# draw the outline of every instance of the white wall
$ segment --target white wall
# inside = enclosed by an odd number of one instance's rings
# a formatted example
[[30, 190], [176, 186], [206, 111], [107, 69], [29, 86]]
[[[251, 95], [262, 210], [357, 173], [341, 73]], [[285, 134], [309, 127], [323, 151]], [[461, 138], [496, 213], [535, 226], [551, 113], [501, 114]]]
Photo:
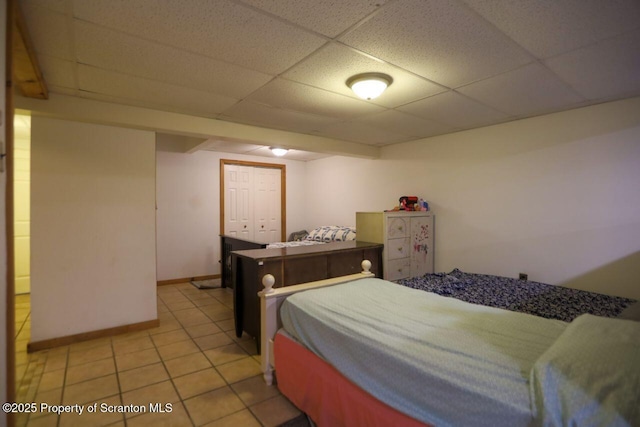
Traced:
[[132, 130], [36, 117], [32, 117], [32, 226], [31, 301], [32, 309], [31, 340], [36, 342], [49, 339], [156, 319], [155, 190], [155, 137], [152, 132]]
[[307, 227], [307, 211], [305, 201], [305, 163], [299, 161], [204, 151], [198, 151], [191, 154], [177, 152], [157, 151], [157, 250], [158, 280], [169, 280], [220, 274], [220, 159], [238, 160], [286, 165], [286, 190], [287, 194], [286, 219], [286, 234]]
[[448, 271], [456, 267], [467, 271], [516, 277], [519, 272], [529, 273], [529, 279], [610, 294], [640, 298], [640, 114], [640, 97], [408, 143], [384, 147], [381, 159], [368, 161], [348, 158], [333, 158], [310, 162], [307, 167], [308, 190], [316, 195], [308, 198], [311, 224], [323, 222], [347, 223], [355, 221], [355, 211], [392, 209], [401, 195], [416, 195], [429, 201], [436, 216], [435, 262], [437, 271]]

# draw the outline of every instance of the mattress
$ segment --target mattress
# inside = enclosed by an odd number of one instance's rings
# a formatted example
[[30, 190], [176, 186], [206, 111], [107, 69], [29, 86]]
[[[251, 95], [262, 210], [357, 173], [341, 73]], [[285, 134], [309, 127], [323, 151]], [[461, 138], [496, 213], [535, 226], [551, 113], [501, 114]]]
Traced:
[[439, 426], [456, 425], [527, 426], [532, 419], [528, 387], [529, 372], [537, 359], [551, 345], [567, 326], [565, 322], [473, 304], [397, 285], [383, 280], [370, 278], [292, 295], [283, 303], [280, 313], [284, 329], [298, 341], [333, 366], [351, 381], [384, 403], [422, 422]]

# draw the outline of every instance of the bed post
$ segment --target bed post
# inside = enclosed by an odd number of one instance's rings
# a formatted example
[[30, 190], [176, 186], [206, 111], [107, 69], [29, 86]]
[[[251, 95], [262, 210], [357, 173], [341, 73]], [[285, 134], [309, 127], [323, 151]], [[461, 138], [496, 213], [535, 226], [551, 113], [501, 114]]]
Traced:
[[279, 304], [288, 296], [297, 292], [329, 286], [369, 277], [376, 277], [373, 273], [369, 272], [372, 264], [368, 259], [361, 262], [362, 272], [350, 275], [332, 278], [306, 283], [273, 289], [275, 282], [274, 276], [270, 274], [263, 276], [262, 281], [264, 289], [257, 294], [260, 296], [261, 322], [260, 342], [261, 348], [261, 366], [265, 382], [271, 386], [273, 382], [274, 361], [273, 352], [273, 345], [276, 333], [280, 325], [278, 313]]
[[263, 277], [262, 282], [265, 289], [259, 292], [261, 307], [261, 362], [264, 379], [267, 385], [272, 385], [273, 379], [273, 338], [277, 330], [277, 298], [267, 298], [267, 295], [274, 293], [273, 286], [275, 283], [274, 275], [268, 274]]

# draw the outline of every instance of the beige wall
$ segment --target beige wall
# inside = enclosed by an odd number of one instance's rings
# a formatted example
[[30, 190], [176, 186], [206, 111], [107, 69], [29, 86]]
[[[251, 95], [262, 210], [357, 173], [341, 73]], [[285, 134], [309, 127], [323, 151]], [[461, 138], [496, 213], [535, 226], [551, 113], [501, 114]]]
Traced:
[[305, 163], [299, 161], [204, 151], [200, 151], [190, 154], [164, 151], [158, 150], [157, 155], [157, 248], [158, 280], [169, 280], [201, 276], [220, 274], [220, 180], [220, 159], [239, 160], [265, 163], [286, 164], [287, 207], [286, 211], [287, 227], [286, 234], [307, 227], [307, 211], [305, 203]]
[[30, 117], [25, 115], [15, 115], [14, 120], [14, 247], [15, 269], [15, 294], [21, 294], [30, 293]]
[[384, 147], [381, 159], [368, 161], [348, 158], [334, 158], [310, 162], [307, 167], [308, 192], [315, 194], [308, 201], [311, 223], [330, 221], [338, 223], [354, 222], [356, 211], [392, 209], [401, 195], [417, 195], [429, 201], [436, 216], [435, 262], [437, 271], [448, 271], [456, 267], [466, 271], [515, 277], [521, 272], [529, 273], [529, 279], [610, 294], [640, 298], [640, 140], [640, 98], [620, 101], [402, 144]]
[[31, 338], [33, 342], [156, 319], [155, 198], [155, 138], [152, 132], [132, 130], [36, 117], [32, 117], [31, 302], [32, 311]]

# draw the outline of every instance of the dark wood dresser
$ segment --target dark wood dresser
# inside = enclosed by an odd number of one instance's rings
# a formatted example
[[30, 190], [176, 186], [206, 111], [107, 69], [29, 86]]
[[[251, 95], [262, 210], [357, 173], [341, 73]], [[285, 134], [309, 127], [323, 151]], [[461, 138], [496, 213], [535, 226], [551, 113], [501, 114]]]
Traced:
[[360, 262], [366, 259], [372, 263], [371, 272], [382, 278], [382, 244], [357, 241], [347, 241], [345, 242], [334, 242], [318, 245], [271, 249], [259, 249], [235, 251], [231, 253], [232, 261], [234, 300], [234, 315], [236, 336], [240, 337], [243, 331], [256, 339], [258, 351], [260, 351], [260, 306], [258, 294], [263, 288], [261, 281], [264, 275], [271, 274], [275, 279], [275, 288], [357, 273], [361, 271]]

